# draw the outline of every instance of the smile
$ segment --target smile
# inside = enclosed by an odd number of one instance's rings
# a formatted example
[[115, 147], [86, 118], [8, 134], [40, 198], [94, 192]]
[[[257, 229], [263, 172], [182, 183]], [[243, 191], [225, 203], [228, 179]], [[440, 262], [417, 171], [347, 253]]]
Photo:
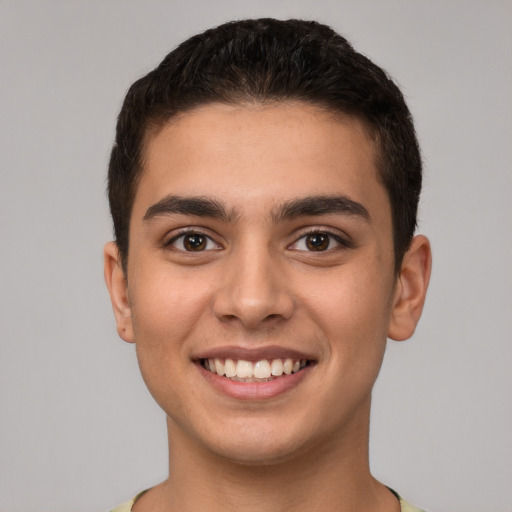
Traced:
[[201, 360], [202, 366], [211, 373], [221, 376], [233, 381], [242, 382], [268, 382], [279, 378], [285, 375], [289, 375], [297, 373], [307, 366], [308, 362], [306, 359], [279, 358], [273, 359], [263, 359], [253, 362], [241, 359], [237, 360], [228, 358], [209, 358]]

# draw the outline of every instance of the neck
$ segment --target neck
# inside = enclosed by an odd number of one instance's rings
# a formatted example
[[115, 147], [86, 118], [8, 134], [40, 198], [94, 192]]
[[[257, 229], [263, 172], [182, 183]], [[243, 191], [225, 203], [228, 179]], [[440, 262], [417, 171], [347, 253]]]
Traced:
[[297, 512], [374, 510], [379, 511], [399, 511], [399, 506], [395, 497], [370, 475], [368, 460], [368, 414], [363, 421], [358, 421], [328, 441], [323, 440], [317, 444], [280, 460], [254, 464], [234, 461], [207, 449], [180, 429], [172, 420], [168, 419], [170, 475], [166, 481], [142, 496], [134, 508], [135, 512], [153, 511], [182, 512], [205, 510], [212, 512], [254, 512], [264, 510], [279, 512], [293, 510]]

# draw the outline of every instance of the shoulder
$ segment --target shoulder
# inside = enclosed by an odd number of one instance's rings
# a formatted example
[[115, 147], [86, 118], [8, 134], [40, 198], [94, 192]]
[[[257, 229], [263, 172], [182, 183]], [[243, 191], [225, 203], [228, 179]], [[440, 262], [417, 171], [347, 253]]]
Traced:
[[146, 491], [143, 491], [138, 494], [132, 499], [108, 511], [109, 512], [131, 512], [134, 504], [137, 499]]
[[405, 499], [398, 495], [398, 496], [400, 503], [401, 508], [401, 512], [425, 512], [425, 511], [414, 506], [407, 502]]
[[110, 510], [108, 511], [111, 512], [131, 512], [133, 504], [135, 500], [136, 499], [133, 499], [129, 501]]
[[399, 500], [401, 512], [425, 512], [425, 511], [416, 507], [412, 505], [408, 502], [400, 495], [395, 490], [388, 486], [387, 485], [387, 489]]

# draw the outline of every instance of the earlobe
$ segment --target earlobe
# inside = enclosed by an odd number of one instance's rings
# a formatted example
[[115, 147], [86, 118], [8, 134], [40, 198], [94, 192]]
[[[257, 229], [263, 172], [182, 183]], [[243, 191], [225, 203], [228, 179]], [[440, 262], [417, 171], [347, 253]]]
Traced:
[[125, 342], [134, 342], [131, 309], [128, 293], [127, 283], [118, 248], [115, 242], [108, 242], [104, 248], [104, 276], [111, 300], [116, 321], [118, 334]]
[[395, 294], [388, 332], [388, 337], [397, 341], [402, 341], [411, 337], [421, 316], [430, 277], [432, 261], [430, 243], [424, 235], [417, 235], [413, 240], [410, 248], [404, 256], [399, 275], [397, 279]]

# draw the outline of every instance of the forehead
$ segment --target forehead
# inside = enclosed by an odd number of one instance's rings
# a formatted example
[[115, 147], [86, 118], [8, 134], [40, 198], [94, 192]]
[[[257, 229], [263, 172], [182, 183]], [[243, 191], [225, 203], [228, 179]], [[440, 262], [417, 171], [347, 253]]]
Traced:
[[301, 102], [281, 102], [267, 105], [255, 104], [234, 105], [210, 104], [177, 116], [149, 136], [145, 147], [144, 166], [134, 205], [134, 217], [137, 209], [149, 206], [167, 195], [213, 196], [229, 203], [235, 208], [247, 211], [268, 208], [270, 203], [310, 195], [344, 194], [362, 202], [373, 203], [381, 194], [387, 202], [387, 196], [378, 178], [375, 145], [363, 123], [354, 118], [334, 116], [324, 109]]

